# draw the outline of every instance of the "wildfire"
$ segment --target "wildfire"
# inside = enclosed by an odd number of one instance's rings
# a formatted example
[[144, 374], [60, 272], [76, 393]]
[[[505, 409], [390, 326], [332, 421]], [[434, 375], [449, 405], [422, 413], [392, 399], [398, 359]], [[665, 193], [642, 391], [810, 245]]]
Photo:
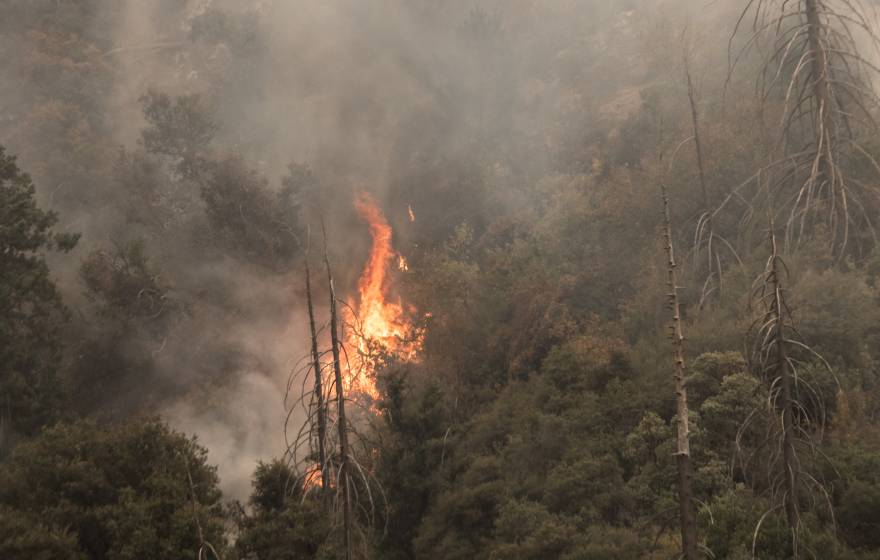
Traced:
[[369, 195], [362, 193], [356, 199], [355, 206], [361, 218], [368, 224], [372, 240], [371, 252], [358, 283], [359, 299], [355, 313], [349, 313], [348, 322], [354, 327], [347, 330], [348, 347], [357, 349], [357, 356], [350, 356], [351, 362], [347, 376], [347, 390], [365, 393], [377, 399], [378, 393], [375, 383], [375, 368], [382, 354], [404, 360], [414, 359], [421, 348], [421, 336], [416, 330], [398, 298], [396, 302], [391, 300], [388, 272], [395, 260], [399, 270], [408, 270], [406, 259], [392, 248], [392, 230], [381, 211]]

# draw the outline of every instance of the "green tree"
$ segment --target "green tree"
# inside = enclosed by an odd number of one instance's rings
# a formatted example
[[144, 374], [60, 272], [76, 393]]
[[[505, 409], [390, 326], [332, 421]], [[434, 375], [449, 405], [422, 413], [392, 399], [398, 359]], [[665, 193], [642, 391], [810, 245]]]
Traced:
[[211, 112], [202, 97], [196, 94], [172, 98], [168, 95], [151, 90], [141, 98], [144, 116], [150, 126], [142, 131], [141, 141], [147, 152], [168, 156], [172, 159], [175, 170], [185, 178], [195, 178], [203, 166], [207, 148], [216, 133], [217, 127]]
[[238, 521], [239, 537], [236, 542], [236, 550], [240, 557], [258, 560], [299, 560], [317, 557], [329, 532], [326, 515], [321, 512], [320, 502], [303, 496], [303, 488], [294, 471], [284, 461], [274, 460], [267, 463], [261, 462], [257, 468], [252, 482], [253, 492], [249, 501], [252, 512], [241, 516]]
[[273, 268], [288, 268], [301, 247], [301, 229], [297, 221], [300, 201], [298, 186], [304, 188], [308, 184], [295, 168], [291, 168], [291, 174], [280, 191], [273, 192], [265, 178], [247, 166], [246, 162], [239, 156], [228, 156], [208, 165], [201, 187], [201, 195], [206, 207], [208, 221], [220, 245], [248, 260]]
[[67, 252], [73, 248], [79, 236], [52, 231], [58, 219], [54, 213], [40, 209], [35, 201], [35, 188], [30, 177], [17, 167], [15, 157], [7, 155], [0, 145], [0, 456], [13, 434], [32, 434], [52, 418], [61, 395], [56, 376], [61, 350], [59, 327], [66, 313], [45, 259], [49, 251]]
[[404, 560], [414, 557], [412, 542], [429, 507], [431, 498], [436, 492], [445, 457], [449, 423], [442, 391], [434, 384], [423, 385], [410, 380], [407, 371], [384, 373], [380, 387], [384, 396], [380, 404], [384, 423], [381, 462], [377, 470], [390, 507], [385, 514], [388, 527], [387, 535], [378, 545], [383, 558]]
[[72, 407], [83, 414], [100, 409], [105, 415], [126, 417], [154, 398], [167, 398], [171, 389], [167, 377], [160, 375], [159, 355], [173, 336], [174, 330], [186, 316], [184, 303], [169, 294], [171, 287], [147, 255], [144, 245], [140, 240], [93, 251], [84, 260], [80, 268], [80, 279], [86, 288], [85, 295], [91, 304], [80, 309], [85, 322], [70, 338], [75, 357], [69, 371]]
[[0, 507], [0, 557], [10, 559], [57, 560], [85, 560], [86, 556], [79, 549], [75, 535], [63, 528], [55, 528], [47, 527], [39, 517], [35, 515], [25, 514], [12, 508]]
[[39, 437], [17, 446], [0, 470], [0, 534], [11, 534], [26, 519], [34, 522], [28, 531], [6, 543], [3, 558], [11, 560], [31, 559], [52, 550], [64, 551], [51, 558], [94, 558], [183, 560], [194, 558], [204, 541], [221, 551], [224, 546], [224, 520], [216, 468], [207, 464], [207, 451], [194, 440], [172, 430], [159, 421], [152, 420], [108, 428], [84, 420], [47, 428]]

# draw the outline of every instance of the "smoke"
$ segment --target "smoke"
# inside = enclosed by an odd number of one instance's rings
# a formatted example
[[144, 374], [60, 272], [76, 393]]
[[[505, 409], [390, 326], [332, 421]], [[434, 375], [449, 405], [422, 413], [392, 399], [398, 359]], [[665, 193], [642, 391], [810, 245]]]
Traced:
[[[19, 16], [25, 39], [20, 55], [12, 53], [13, 34], [4, 38], [5, 76], [42, 62], [48, 71], [11, 88], [7, 79], [0, 88], [0, 137], [34, 175], [44, 202], [60, 213], [65, 228], [85, 234], [76, 254], [52, 264], [71, 307], [90, 318], [78, 263], [93, 250], [118, 242], [144, 238], [153, 267], [181, 311], [160, 335], [133, 331], [152, 360], [148, 374], [128, 379], [126, 395], [104, 395], [104, 407], [161, 414], [182, 431], [197, 434], [219, 466], [224, 491], [244, 500], [256, 461], [283, 454], [283, 398], [290, 369], [308, 349], [300, 271], [273, 271], [225, 254], [212, 245], [197, 186], [163, 170], [142, 180], [149, 194], [167, 206], [170, 218], [158, 227], [135, 223], [129, 217], [134, 181], [116, 172], [119, 149], [135, 155], [144, 152], [138, 141], [146, 123], [140, 98], [150, 89], [174, 95], [200, 94], [209, 105], [219, 130], [210, 147], [212, 155], [237, 153], [277, 190], [290, 162], [309, 164], [320, 186], [318, 197], [328, 226], [331, 255], [342, 294], [352, 294], [370, 245], [369, 232], [351, 206], [355, 194], [364, 190], [376, 198], [394, 228], [397, 249], [443, 241], [462, 221], [478, 229], [486, 216], [526, 211], [535, 180], [549, 172], [578, 174], [585, 157], [612, 125], [640, 106], [640, 92], [680, 65], [682, 29], [688, 25], [708, 35], [733, 2], [696, 9], [690, 1], [594, 0], [495, 0], [441, 3], [428, 0], [187, 0], [96, 0], [80, 10], [44, 8], [52, 29], [86, 28], [74, 53], [27, 31], [45, 24]], [[726, 43], [715, 52], [702, 54], [701, 68], [717, 68]], [[317, 232], [313, 207], [302, 214]], [[612, 103], [624, 91], [625, 106]], [[410, 206], [419, 219], [410, 223]]]

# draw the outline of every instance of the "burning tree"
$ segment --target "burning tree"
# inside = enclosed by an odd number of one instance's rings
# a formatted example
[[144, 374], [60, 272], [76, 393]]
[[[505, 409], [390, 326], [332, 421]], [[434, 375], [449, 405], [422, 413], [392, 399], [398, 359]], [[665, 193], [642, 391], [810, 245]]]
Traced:
[[375, 399], [379, 396], [375, 382], [376, 371], [383, 361], [388, 358], [410, 361], [417, 357], [422, 347], [422, 331], [414, 324], [398, 297], [396, 301], [390, 295], [388, 273], [395, 266], [402, 271], [408, 270], [407, 260], [393, 249], [392, 242], [392, 229], [373, 199], [367, 193], [359, 193], [354, 205], [362, 219], [368, 224], [372, 240], [371, 253], [358, 283], [359, 298], [357, 307], [346, 306], [347, 344], [356, 350], [349, 368], [349, 388], [367, 394]]
[[[390, 300], [387, 272], [394, 263], [400, 268], [403, 257], [394, 251], [391, 244], [392, 231], [381, 212], [369, 196], [361, 194], [356, 201], [357, 210], [370, 227], [373, 247], [358, 285], [359, 299], [356, 305], [349, 305], [337, 298], [327, 246], [326, 230], [322, 219], [323, 255], [329, 299], [327, 323], [319, 325], [316, 319], [311, 279], [310, 254], [306, 254], [305, 279], [310, 338], [310, 351], [293, 371], [288, 382], [287, 398], [297, 380], [301, 383], [300, 398], [286, 404], [285, 435], [296, 410], [305, 410], [305, 420], [287, 444], [287, 460], [300, 470], [300, 482], [305, 488], [304, 500], [311, 493], [318, 493], [333, 517], [335, 528], [340, 529], [346, 558], [365, 555], [368, 548], [368, 539], [363, 527], [374, 525], [378, 505], [384, 504], [384, 494], [372, 470], [373, 449], [361, 430], [360, 419], [376, 416], [375, 402], [379, 397], [376, 381], [376, 373], [388, 359], [413, 360], [421, 347], [421, 331], [413, 326], [400, 302]], [[322, 335], [330, 350], [321, 350]]]

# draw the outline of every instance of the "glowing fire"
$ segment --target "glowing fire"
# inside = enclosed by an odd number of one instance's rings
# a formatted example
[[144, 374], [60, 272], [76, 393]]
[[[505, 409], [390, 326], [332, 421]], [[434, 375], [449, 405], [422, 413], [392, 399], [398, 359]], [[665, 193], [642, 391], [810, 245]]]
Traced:
[[[422, 347], [423, 331], [413, 327], [411, 319], [415, 309], [410, 306], [406, 313], [399, 299], [391, 301], [388, 272], [395, 263], [398, 270], [409, 271], [407, 260], [392, 248], [392, 230], [381, 211], [369, 195], [361, 193], [355, 201], [355, 206], [362, 219], [368, 224], [372, 240], [370, 255], [358, 283], [359, 298], [355, 309], [344, 307], [346, 352], [343, 361], [343, 384], [347, 396], [368, 395], [374, 402], [379, 396], [375, 380], [376, 368], [385, 356], [407, 361], [415, 359]], [[322, 485], [321, 464], [312, 464], [301, 478], [304, 491], [318, 490]], [[381, 414], [372, 402], [366, 404], [375, 414]], [[409, 218], [414, 221], [414, 215], [409, 207]]]
[[347, 390], [364, 393], [377, 399], [378, 393], [375, 383], [375, 369], [381, 354], [404, 360], [414, 359], [421, 348], [421, 334], [416, 332], [398, 297], [397, 302], [390, 300], [388, 270], [396, 260], [397, 268], [402, 271], [408, 270], [407, 260], [392, 248], [392, 230], [381, 211], [369, 195], [362, 192], [355, 201], [356, 208], [361, 218], [368, 224], [372, 240], [371, 253], [358, 283], [359, 297], [356, 314], [349, 313], [348, 322], [354, 328], [349, 328], [346, 336], [349, 347], [357, 349], [357, 356], [348, 356], [352, 360], [347, 377]]

